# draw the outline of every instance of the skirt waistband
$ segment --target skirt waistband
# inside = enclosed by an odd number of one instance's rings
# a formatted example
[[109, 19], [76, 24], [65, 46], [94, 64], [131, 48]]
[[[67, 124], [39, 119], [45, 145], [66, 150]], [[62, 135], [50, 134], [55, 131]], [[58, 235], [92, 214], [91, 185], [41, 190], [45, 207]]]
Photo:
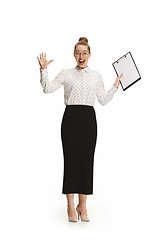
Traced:
[[82, 107], [87, 108], [85, 107], [91, 108], [95, 108], [93, 106], [87, 105], [73, 104], [75, 105], [66, 105], [67, 108], [77, 107], [82, 108]]

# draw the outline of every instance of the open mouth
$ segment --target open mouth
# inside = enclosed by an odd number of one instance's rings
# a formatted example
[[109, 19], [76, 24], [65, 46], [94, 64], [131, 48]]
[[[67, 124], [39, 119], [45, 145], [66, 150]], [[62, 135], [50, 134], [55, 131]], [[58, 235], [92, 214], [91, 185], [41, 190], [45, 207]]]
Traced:
[[79, 62], [82, 66], [85, 62], [85, 60], [79, 60]]

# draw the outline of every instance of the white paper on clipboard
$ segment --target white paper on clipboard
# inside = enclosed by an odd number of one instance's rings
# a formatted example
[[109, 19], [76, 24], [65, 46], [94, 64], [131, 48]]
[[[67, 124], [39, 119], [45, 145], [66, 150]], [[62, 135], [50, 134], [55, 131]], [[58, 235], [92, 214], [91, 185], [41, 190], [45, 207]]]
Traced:
[[129, 52], [123, 56], [116, 61], [112, 64], [116, 72], [117, 76], [120, 76], [121, 72], [123, 75], [120, 80], [123, 90], [125, 90], [127, 89], [139, 80], [141, 79], [141, 77], [137, 67], [132, 56], [130, 52]]

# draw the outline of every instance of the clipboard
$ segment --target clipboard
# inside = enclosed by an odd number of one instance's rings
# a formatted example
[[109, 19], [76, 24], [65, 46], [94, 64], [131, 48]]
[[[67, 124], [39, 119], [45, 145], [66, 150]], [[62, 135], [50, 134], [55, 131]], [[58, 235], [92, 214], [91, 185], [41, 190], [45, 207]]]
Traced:
[[118, 76], [120, 76], [121, 72], [123, 75], [120, 79], [120, 81], [122, 88], [124, 91], [141, 79], [141, 77], [137, 67], [133, 58], [130, 51], [128, 53], [124, 55], [112, 64], [114, 68], [117, 75]]

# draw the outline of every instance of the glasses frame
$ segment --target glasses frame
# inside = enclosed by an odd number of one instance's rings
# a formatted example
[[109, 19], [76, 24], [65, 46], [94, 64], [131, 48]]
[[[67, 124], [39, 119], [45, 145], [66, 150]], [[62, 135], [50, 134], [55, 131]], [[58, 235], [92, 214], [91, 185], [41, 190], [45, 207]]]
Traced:
[[75, 50], [75, 54], [77, 57], [81, 55], [82, 53], [82, 56], [88, 56], [89, 54], [89, 52], [76, 52]]

